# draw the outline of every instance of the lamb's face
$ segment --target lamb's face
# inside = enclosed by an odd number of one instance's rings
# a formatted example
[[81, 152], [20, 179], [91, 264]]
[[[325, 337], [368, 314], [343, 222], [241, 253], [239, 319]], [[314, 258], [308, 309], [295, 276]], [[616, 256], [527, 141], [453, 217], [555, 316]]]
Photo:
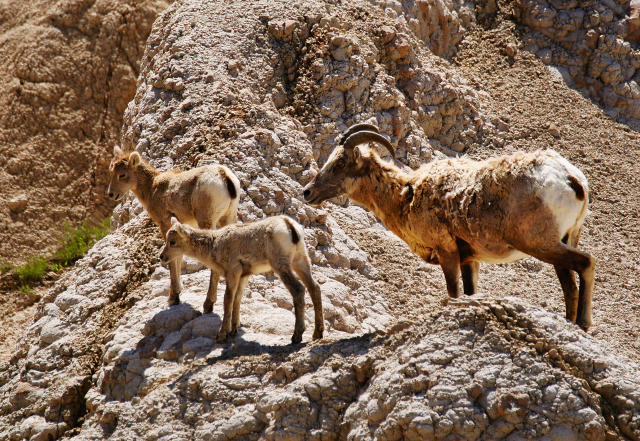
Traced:
[[183, 227], [179, 224], [175, 224], [167, 231], [165, 245], [161, 251], [160, 258], [163, 264], [168, 264], [184, 254], [183, 248], [186, 239], [184, 233]]
[[303, 190], [303, 195], [305, 200], [309, 205], [318, 207], [326, 200], [341, 195], [349, 195], [354, 185], [362, 164], [361, 155], [360, 151], [358, 147], [347, 150], [341, 146], [337, 146], [319, 173]]
[[126, 156], [116, 156], [112, 161], [109, 168], [111, 177], [108, 189], [109, 196], [118, 202], [130, 190], [135, 190], [137, 183], [137, 176], [135, 172], [135, 169], [139, 162], [139, 155], [135, 152], [128, 157]]

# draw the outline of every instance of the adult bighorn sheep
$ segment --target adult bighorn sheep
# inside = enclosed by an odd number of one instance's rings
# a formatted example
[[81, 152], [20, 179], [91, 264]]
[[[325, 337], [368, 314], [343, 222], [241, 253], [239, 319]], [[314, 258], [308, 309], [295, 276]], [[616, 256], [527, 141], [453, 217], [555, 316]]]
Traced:
[[[311, 275], [311, 263], [305, 247], [302, 226], [285, 216], [275, 216], [259, 221], [238, 225], [232, 225], [216, 230], [204, 230], [183, 225], [175, 218], [171, 218], [172, 226], [167, 232], [165, 244], [160, 256], [163, 263], [171, 262], [185, 254], [196, 259], [211, 269], [224, 274], [226, 281], [226, 289], [224, 297], [224, 314], [217, 341], [224, 341], [228, 335], [235, 335], [240, 324], [240, 303], [250, 275], [263, 273], [273, 269], [292, 295], [295, 315], [295, 325], [292, 343], [300, 343], [305, 330], [304, 299], [304, 285], [308, 289], [313, 303], [315, 315], [315, 327], [312, 339], [323, 338], [324, 326], [321, 293], [320, 287]], [[303, 286], [295, 276], [294, 271], [302, 280]]]
[[[113, 159], [110, 165], [111, 178], [108, 190], [109, 196], [118, 202], [130, 189], [142, 204], [153, 221], [159, 224], [163, 239], [171, 226], [170, 220], [173, 215], [184, 223], [193, 224], [205, 229], [215, 228], [237, 223], [237, 217], [239, 181], [230, 169], [221, 165], [207, 165], [182, 172], [174, 170], [160, 173], [151, 165], [142, 159], [138, 152], [125, 153], [119, 148], [115, 146]], [[182, 289], [180, 278], [181, 258], [175, 260], [169, 265], [170, 275], [170, 293], [168, 302], [170, 306], [180, 303], [179, 295]], [[220, 275], [212, 270], [209, 288], [203, 307], [205, 313], [211, 312], [217, 297], [217, 287]]]
[[[312, 206], [319, 206], [325, 200], [342, 194], [370, 209], [388, 228], [405, 241], [416, 254], [429, 263], [442, 265], [449, 297], [458, 297], [460, 271], [462, 275], [464, 293], [470, 295], [476, 293], [479, 262], [507, 263], [531, 256], [554, 266], [565, 296], [566, 316], [586, 331], [592, 324], [591, 309], [594, 280], [595, 258], [577, 249], [581, 229], [588, 210], [588, 183], [583, 173], [553, 150], [521, 153], [476, 162], [468, 159], [450, 159], [431, 162], [408, 174], [381, 160], [377, 153], [362, 144], [376, 142], [384, 146], [395, 157], [393, 146], [371, 125], [356, 125], [346, 132], [320, 172], [304, 189], [304, 200]], [[578, 292], [572, 271], [579, 272], [580, 287]]]

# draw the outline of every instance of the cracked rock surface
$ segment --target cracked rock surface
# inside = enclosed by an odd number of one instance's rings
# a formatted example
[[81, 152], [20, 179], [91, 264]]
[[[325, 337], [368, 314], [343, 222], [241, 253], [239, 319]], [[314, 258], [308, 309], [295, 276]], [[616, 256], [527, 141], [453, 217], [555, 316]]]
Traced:
[[[491, 31], [471, 30], [470, 5], [403, 3], [258, 1], [226, 3], [180, 0], [159, 16], [151, 32], [140, 69], [136, 94], [124, 113], [123, 149], [135, 150], [159, 169], [188, 168], [213, 162], [225, 163], [237, 174], [242, 186], [239, 210], [243, 223], [282, 213], [302, 223], [315, 278], [321, 285], [326, 331], [324, 340], [311, 342], [307, 331], [301, 345], [288, 345], [293, 328], [292, 298], [278, 278], [269, 273], [251, 277], [242, 305], [240, 333], [221, 345], [215, 342], [221, 319], [223, 283], [213, 313], [201, 313], [210, 271], [189, 258], [183, 261], [181, 305], [167, 308], [168, 271], [157, 263], [163, 240], [137, 200], [131, 194], [113, 211], [112, 231], [48, 291], [9, 360], [0, 365], [0, 440], [92, 439], [207, 440], [364, 439], [467, 440], [486, 439], [603, 440], [640, 438], [640, 370], [633, 338], [634, 291], [627, 280], [636, 262], [637, 233], [631, 226], [615, 250], [604, 238], [623, 234], [602, 218], [623, 216], [602, 200], [594, 202], [582, 244], [598, 258], [617, 256], [600, 273], [594, 304], [596, 322], [589, 336], [563, 318], [562, 294], [552, 269], [530, 258], [512, 265], [482, 266], [480, 290], [489, 294], [444, 303], [444, 279], [439, 268], [425, 264], [364, 209], [340, 197], [318, 210], [303, 204], [299, 193], [328, 157], [340, 131], [357, 122], [374, 122], [397, 148], [396, 160], [409, 167], [464, 151], [477, 158], [505, 151], [553, 146], [589, 172], [594, 193], [608, 197], [614, 187], [601, 172], [607, 164], [590, 160], [601, 153], [563, 139], [582, 129], [581, 142], [600, 142], [604, 133], [617, 142], [626, 136], [591, 104], [547, 75], [546, 67], [525, 51], [500, 52], [512, 27]], [[519, 110], [518, 92], [541, 97], [551, 83], [557, 96], [546, 97], [551, 108], [535, 107], [547, 117], [558, 118], [558, 137], [537, 126], [544, 117]], [[589, 124], [567, 133], [572, 111], [589, 111]], [[619, 149], [610, 148], [611, 162], [635, 150], [621, 141]], [[617, 182], [631, 182], [632, 173], [615, 172]], [[571, 157], [573, 144], [584, 150], [580, 159]], [[432, 31], [428, 26], [433, 17], [444, 17]], [[506, 85], [491, 83], [495, 71]], [[630, 324], [615, 322], [614, 310]], [[306, 322], [313, 320], [307, 297]], [[456, 57], [451, 64], [440, 57]]]

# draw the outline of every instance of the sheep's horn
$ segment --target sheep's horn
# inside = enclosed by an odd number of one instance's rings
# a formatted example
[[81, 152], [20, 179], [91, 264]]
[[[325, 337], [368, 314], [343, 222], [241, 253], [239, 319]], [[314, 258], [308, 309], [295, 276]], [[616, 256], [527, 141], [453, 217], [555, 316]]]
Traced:
[[390, 152], [392, 159], [395, 159], [395, 153], [394, 149], [392, 145], [388, 140], [378, 133], [370, 131], [363, 131], [352, 134], [348, 137], [344, 143], [343, 148], [347, 150], [351, 150], [358, 145], [369, 142], [376, 142], [384, 146]]
[[372, 124], [360, 123], [362, 124], [357, 124], [352, 126], [345, 132], [341, 136], [339, 141], [339, 145], [343, 145], [347, 138], [354, 133], [361, 131], [369, 131], [379, 133], [379, 128]]

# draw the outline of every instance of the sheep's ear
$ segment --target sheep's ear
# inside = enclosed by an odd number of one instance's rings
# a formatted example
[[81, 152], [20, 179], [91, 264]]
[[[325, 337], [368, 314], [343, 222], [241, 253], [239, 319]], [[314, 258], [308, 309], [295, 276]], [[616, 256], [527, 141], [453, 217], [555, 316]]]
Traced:
[[356, 146], [355, 148], [354, 146], [353, 152], [354, 160], [357, 165], [361, 165], [362, 163], [362, 155], [361, 146]]
[[186, 231], [183, 225], [178, 222], [171, 227], [181, 236], [186, 236]]
[[117, 157], [121, 157], [125, 155], [122, 149], [121, 149], [117, 146], [115, 146], [114, 149], [114, 157], [119, 158]]
[[178, 224], [179, 224], [179, 222], [177, 218], [175, 217], [171, 217], [171, 224], [172, 226]]
[[130, 168], [134, 168], [138, 166], [140, 164], [141, 160], [139, 153], [134, 151], [130, 154], [128, 163]]

